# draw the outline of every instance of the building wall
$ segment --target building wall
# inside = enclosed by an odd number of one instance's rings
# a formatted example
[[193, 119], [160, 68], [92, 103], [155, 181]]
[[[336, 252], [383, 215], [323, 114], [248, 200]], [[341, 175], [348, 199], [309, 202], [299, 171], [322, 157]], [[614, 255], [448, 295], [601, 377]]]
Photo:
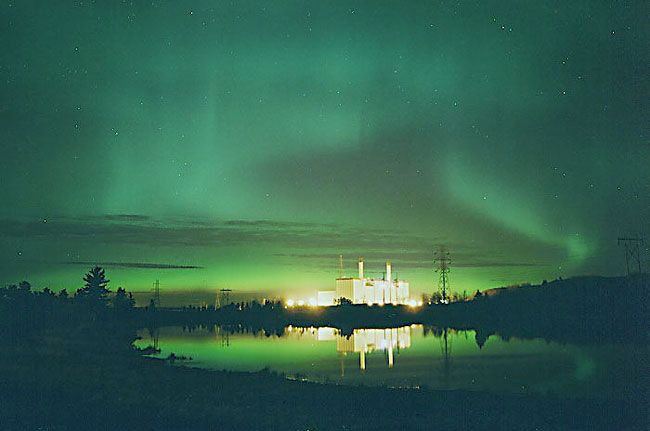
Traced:
[[336, 291], [318, 291], [318, 293], [317, 302], [319, 306], [330, 306], [335, 304], [336, 295]]
[[362, 279], [355, 279], [354, 284], [353, 291], [353, 295], [352, 299], [355, 304], [366, 302], [364, 301], [365, 293], [365, 289], [364, 284]]
[[353, 303], [358, 304], [366, 303], [377, 304], [391, 303], [396, 304], [406, 304], [409, 299], [409, 283], [405, 281], [390, 282], [382, 279], [377, 279], [341, 278], [336, 280], [336, 291], [335, 298], [345, 297], [352, 300]]
[[396, 285], [395, 288], [397, 296], [397, 304], [406, 304], [410, 298], [409, 285], [407, 281], [399, 280]]
[[353, 290], [354, 278], [343, 278], [336, 280], [336, 299], [343, 297], [351, 299], [353, 298]]

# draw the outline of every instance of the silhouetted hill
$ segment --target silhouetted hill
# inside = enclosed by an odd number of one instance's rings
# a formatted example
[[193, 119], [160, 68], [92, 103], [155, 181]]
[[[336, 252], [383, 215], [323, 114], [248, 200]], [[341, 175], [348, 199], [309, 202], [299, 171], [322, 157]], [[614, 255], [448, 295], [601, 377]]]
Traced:
[[614, 341], [648, 340], [647, 325], [649, 315], [647, 297], [648, 293], [647, 278], [644, 274], [628, 277], [579, 277], [542, 283], [538, 285], [523, 285], [491, 289], [470, 301], [430, 307], [426, 312], [428, 321], [453, 323], [459, 325], [484, 328], [513, 335], [534, 335], [558, 339], [603, 339]]

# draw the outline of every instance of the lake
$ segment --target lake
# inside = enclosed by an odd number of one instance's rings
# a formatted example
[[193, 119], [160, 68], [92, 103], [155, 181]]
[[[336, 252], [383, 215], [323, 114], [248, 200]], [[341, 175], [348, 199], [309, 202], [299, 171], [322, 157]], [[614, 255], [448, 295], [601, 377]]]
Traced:
[[497, 335], [488, 336], [471, 330], [455, 330], [412, 325], [396, 328], [370, 329], [355, 329], [352, 334], [344, 335], [337, 329], [328, 327], [312, 328], [286, 327], [280, 336], [257, 332], [235, 331], [217, 326], [191, 330], [180, 327], [162, 327], [153, 336], [146, 328], [138, 332], [141, 339], [134, 343], [140, 348], [156, 344], [161, 351], [156, 357], [167, 357], [170, 353], [191, 357], [191, 361], [176, 361], [184, 365], [209, 369], [240, 371], [258, 371], [264, 369], [283, 374], [288, 378], [348, 385], [355, 385], [487, 391], [502, 393], [528, 393], [553, 394], [565, 397], [622, 398], [643, 391], [650, 349], [646, 346], [620, 344], [580, 345], [559, 343], [540, 339], [503, 338]]

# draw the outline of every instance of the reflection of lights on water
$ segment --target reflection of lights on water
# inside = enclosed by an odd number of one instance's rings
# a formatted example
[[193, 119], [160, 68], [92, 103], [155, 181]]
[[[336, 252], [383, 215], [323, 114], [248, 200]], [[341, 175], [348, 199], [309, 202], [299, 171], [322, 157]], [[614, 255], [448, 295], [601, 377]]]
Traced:
[[[396, 328], [374, 329], [354, 329], [351, 336], [343, 336], [339, 333], [334, 333], [331, 335], [336, 335], [336, 344], [337, 352], [344, 353], [359, 352], [359, 367], [362, 371], [366, 369], [367, 355], [376, 350], [382, 350], [386, 352], [387, 356], [387, 364], [390, 369], [394, 364], [394, 349], [405, 349], [411, 347], [411, 330], [419, 326], [415, 325]], [[331, 334], [323, 332], [319, 334], [319, 341], [326, 341], [332, 338], [324, 336]]]

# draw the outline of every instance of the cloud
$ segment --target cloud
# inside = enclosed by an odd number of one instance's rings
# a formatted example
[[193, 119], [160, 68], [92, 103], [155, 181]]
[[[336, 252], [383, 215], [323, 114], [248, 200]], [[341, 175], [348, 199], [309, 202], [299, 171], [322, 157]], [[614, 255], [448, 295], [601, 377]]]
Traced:
[[152, 218], [146, 215], [132, 214], [111, 214], [109, 215], [104, 215], [99, 218], [109, 221], [128, 222], [143, 222], [148, 221]]
[[[104, 217], [35, 219], [17, 220], [0, 220], [0, 234], [7, 237], [51, 242], [56, 241], [77, 241], [95, 244], [145, 245], [155, 247], [221, 247], [243, 245], [254, 245], [262, 243], [297, 249], [334, 249], [346, 251], [350, 249], [363, 250], [407, 248], [431, 242], [432, 238], [422, 237], [394, 230], [361, 229], [353, 226], [340, 226], [328, 224], [295, 223], [280, 221], [251, 221], [247, 220], [211, 221], [190, 221], [158, 219], [130, 216], [126, 217], [108, 219]], [[134, 219], [142, 222], [131, 223]]]
[[[390, 260], [395, 269], [403, 268], [414, 269], [433, 269], [435, 265], [433, 258], [433, 254], [426, 251], [422, 251], [405, 253], [400, 253], [390, 249], [379, 252], [368, 253], [363, 256], [366, 269], [382, 269], [386, 261]], [[544, 266], [538, 262], [521, 262], [505, 260], [501, 261], [487, 260], [481, 259], [479, 254], [474, 255], [467, 253], [459, 252], [452, 266], [458, 268], [489, 268], [512, 267], [533, 267]], [[302, 259], [309, 260], [312, 267], [314, 263], [323, 268], [332, 268], [334, 264], [339, 259], [339, 254], [307, 253], [276, 253], [275, 256], [285, 257], [295, 259]], [[350, 260], [349, 255], [346, 261], [349, 265]], [[357, 256], [352, 259], [356, 262]], [[462, 244], [457, 246], [463, 248]]]
[[263, 227], [284, 228], [303, 228], [326, 227], [333, 228], [338, 226], [334, 224], [318, 223], [296, 222], [265, 220], [227, 220], [222, 223], [227, 226]]
[[137, 269], [168, 269], [172, 270], [185, 269], [201, 269], [204, 267], [191, 265], [181, 265], [161, 263], [126, 262], [101, 262], [79, 261], [69, 261], [64, 264], [76, 265], [93, 266], [95, 265], [105, 267], [115, 267]]
[[470, 268], [505, 267], [531, 267], [546, 266], [536, 262], [510, 262], [506, 261], [502, 262], [490, 261], [479, 261], [475, 262], [463, 262], [453, 265], [459, 267]]
[[[437, 245], [444, 241], [440, 238], [393, 229], [360, 228], [355, 226], [309, 223], [294, 223], [289, 221], [255, 220], [155, 219], [147, 216], [133, 215], [111, 216], [65, 218], [51, 219], [46, 222], [40, 219], [22, 220], [0, 220], [0, 235], [38, 242], [81, 244], [100, 247], [106, 245], [117, 246], [125, 252], [134, 247], [142, 247], [195, 249], [206, 248], [215, 250], [231, 247], [258, 247], [263, 243], [271, 256], [284, 259], [287, 266], [305, 266], [301, 261], [308, 260], [310, 268], [331, 268], [336, 267], [340, 253], [344, 255], [347, 263], [363, 255], [368, 270], [381, 270], [389, 258], [396, 269], [434, 269], [433, 257]], [[453, 266], [459, 268], [533, 267], [543, 265], [539, 262], [513, 261], [492, 252], [488, 258], [484, 251], [473, 244], [462, 242], [445, 242], [452, 253]], [[67, 261], [66, 264], [87, 265], [97, 264], [125, 268], [150, 269], [199, 269], [199, 266], [140, 262], [118, 262], [103, 257], [103, 262], [83, 261]]]

